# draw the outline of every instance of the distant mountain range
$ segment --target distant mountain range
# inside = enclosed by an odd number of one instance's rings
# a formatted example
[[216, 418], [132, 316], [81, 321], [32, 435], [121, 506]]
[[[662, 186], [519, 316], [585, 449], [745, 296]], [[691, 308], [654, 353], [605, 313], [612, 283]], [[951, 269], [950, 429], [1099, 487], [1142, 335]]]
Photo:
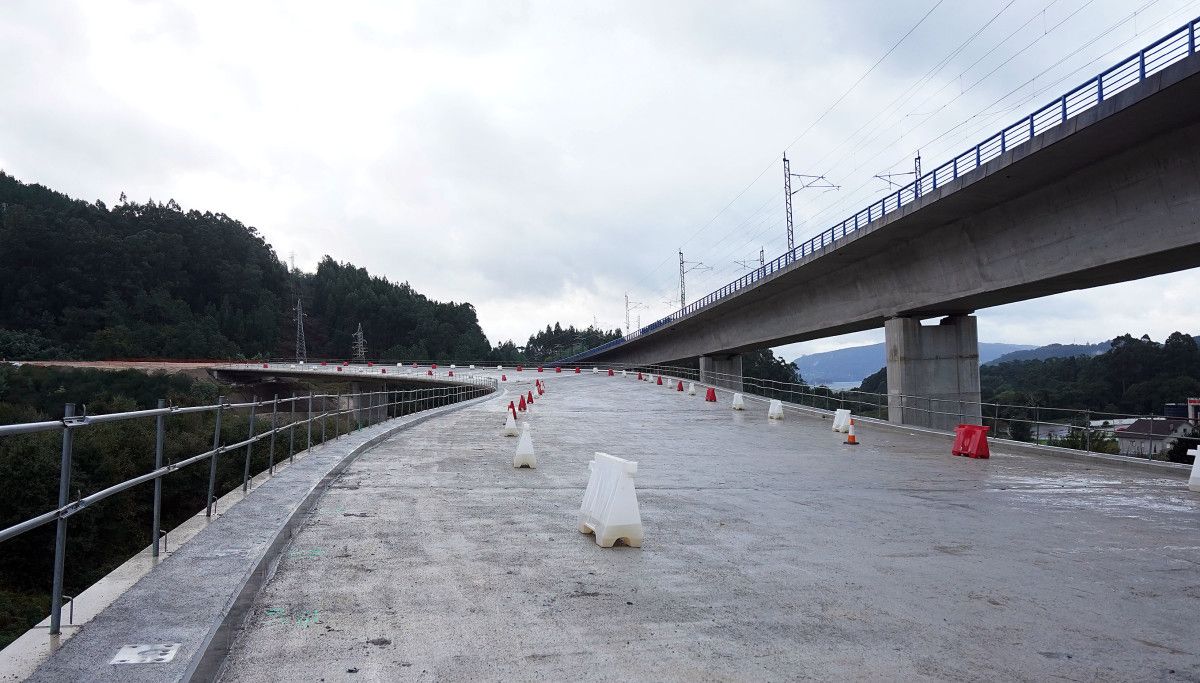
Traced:
[[1037, 360], [1075, 356], [1095, 356], [1107, 352], [1111, 347], [1111, 343], [1107, 341], [1095, 344], [1051, 344], [1035, 348], [1010, 352], [992, 360], [982, 362], [986, 365], [1014, 361]]
[[[804, 380], [814, 384], [828, 384], [860, 381], [886, 365], [886, 353], [884, 344], [878, 343], [801, 356], [793, 361]], [[1095, 344], [1051, 344], [1037, 347], [1025, 345], [980, 342], [980, 364], [988, 365], [1014, 361], [1039, 360], [1076, 356], [1096, 356], [1104, 353], [1112, 347], [1109, 340]], [[1200, 345], [1200, 334], [1195, 339]]]

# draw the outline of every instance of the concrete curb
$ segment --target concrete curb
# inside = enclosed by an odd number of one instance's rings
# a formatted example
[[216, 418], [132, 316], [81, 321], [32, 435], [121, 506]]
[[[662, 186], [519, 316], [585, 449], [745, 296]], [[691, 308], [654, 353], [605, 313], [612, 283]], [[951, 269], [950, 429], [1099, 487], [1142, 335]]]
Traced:
[[[238, 631], [246, 621], [255, 597], [273, 574], [283, 550], [328, 488], [358, 456], [409, 427], [495, 398], [492, 393], [471, 400], [399, 418], [348, 436], [358, 436], [362, 440], [345, 444], [349, 452], [315, 450], [242, 499], [136, 583], [34, 670], [28, 680], [163, 681], [215, 681]], [[148, 665], [112, 665], [108, 663], [118, 648], [128, 643], [179, 642], [183, 644], [173, 662]]]
[[300, 525], [329, 487], [358, 457], [396, 434], [433, 418], [442, 416], [494, 398], [490, 393], [478, 398], [416, 414], [409, 420], [392, 426], [354, 448], [321, 478], [281, 527], [256, 563], [248, 572], [240, 590], [224, 611], [224, 618], [211, 629], [209, 637], [183, 677], [184, 681], [214, 681], [218, 679], [237, 634], [251, 615], [250, 610], [255, 598], [274, 573], [282, 556], [281, 552], [290, 542]]

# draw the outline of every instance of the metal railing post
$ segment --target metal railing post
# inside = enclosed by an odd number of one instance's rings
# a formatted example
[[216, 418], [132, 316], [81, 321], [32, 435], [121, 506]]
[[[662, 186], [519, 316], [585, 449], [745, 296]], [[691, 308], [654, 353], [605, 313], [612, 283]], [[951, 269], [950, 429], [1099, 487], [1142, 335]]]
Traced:
[[[65, 563], [67, 519], [61, 516], [57, 520], [52, 583], [50, 635], [57, 635], [61, 634], [61, 616]], [[60, 470], [60, 483], [58, 505], [60, 509], [68, 504], [72, 470], [73, 432], [68, 422], [75, 414], [75, 404], [68, 403], [64, 407], [64, 423]]]
[[269, 455], [269, 464], [268, 471], [270, 475], [273, 475], [274, 469], [274, 462], [277, 426], [277, 416], [278, 394], [275, 394], [273, 400], [271, 422], [271, 433]]
[[321, 442], [323, 445], [326, 440], [326, 424], [328, 420], [328, 395], [323, 393], [321, 403]]
[[217, 466], [220, 453], [221, 421], [224, 402], [224, 396], [219, 396], [216, 410], [213, 443], [213, 447], [214, 452], [210, 459], [210, 471], [206, 501], [206, 517], [211, 517], [214, 498]]
[[307, 425], [307, 446], [306, 450], [310, 450], [312, 447], [312, 415], [313, 393], [310, 389], [307, 404], [307, 417], [306, 421]]
[[248, 487], [250, 472], [250, 463], [252, 455], [253, 439], [255, 432], [255, 421], [257, 401], [256, 395], [252, 400], [249, 420], [248, 437], [250, 440], [246, 448], [242, 489], [244, 494], [248, 492]]
[[336, 398], [334, 414], [333, 415], [335, 439], [340, 439], [340, 414], [342, 401], [341, 400], [341, 393], [339, 392]]
[[[162, 477], [155, 477], [154, 484], [152, 519], [152, 557], [157, 558], [160, 553], [160, 533], [161, 511]], [[163, 458], [165, 431], [165, 415], [160, 414], [156, 418], [155, 459], [155, 470], [161, 469]], [[165, 408], [166, 404], [165, 399], [158, 399], [157, 406], [160, 410]]]
[[294, 462], [294, 438], [295, 416], [295, 401], [296, 395], [293, 391], [289, 405], [289, 423], [288, 427], [289, 441], [289, 463]]

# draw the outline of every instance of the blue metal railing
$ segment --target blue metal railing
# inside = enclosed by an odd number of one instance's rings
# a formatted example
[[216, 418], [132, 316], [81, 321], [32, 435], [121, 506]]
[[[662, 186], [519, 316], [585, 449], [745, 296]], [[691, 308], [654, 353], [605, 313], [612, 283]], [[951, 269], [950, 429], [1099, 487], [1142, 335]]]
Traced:
[[558, 361], [571, 362], [582, 360], [626, 343], [718, 302], [750, 286], [774, 277], [787, 266], [801, 259], [824, 253], [845, 237], [997, 158], [1013, 147], [1022, 144], [1166, 68], [1195, 54], [1197, 28], [1200, 22], [1197, 18], [1010, 125], [910, 183], [876, 201], [844, 220], [764, 265], [665, 317], [617, 339]]

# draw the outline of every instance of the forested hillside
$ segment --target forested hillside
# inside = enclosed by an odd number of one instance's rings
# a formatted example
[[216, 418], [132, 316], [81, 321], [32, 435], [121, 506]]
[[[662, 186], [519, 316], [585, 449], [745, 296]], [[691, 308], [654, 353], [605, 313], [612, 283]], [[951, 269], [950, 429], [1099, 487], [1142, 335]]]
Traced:
[[137, 203], [124, 201], [114, 207], [77, 200], [35, 184], [25, 184], [0, 171], [0, 358], [221, 358], [292, 355], [294, 343], [293, 307], [297, 296], [305, 301], [308, 353], [315, 357], [344, 357], [350, 354], [350, 337], [361, 322], [372, 357], [436, 358], [484, 358], [491, 351], [470, 303], [435, 303], [405, 284], [397, 284], [326, 257], [313, 274], [291, 272], [255, 229], [221, 213], [182, 210], [174, 201]]

